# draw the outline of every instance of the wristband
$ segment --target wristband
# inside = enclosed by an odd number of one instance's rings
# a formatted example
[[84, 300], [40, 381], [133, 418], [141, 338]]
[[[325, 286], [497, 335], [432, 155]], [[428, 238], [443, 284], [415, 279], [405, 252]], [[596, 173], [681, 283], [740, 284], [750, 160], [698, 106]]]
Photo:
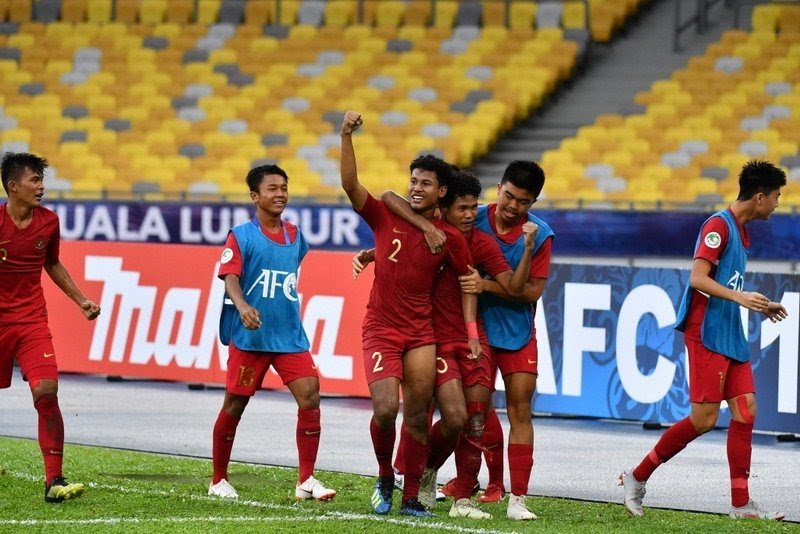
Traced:
[[468, 335], [468, 339], [477, 339], [479, 338], [477, 325], [475, 321], [471, 321], [466, 323], [466, 327]]

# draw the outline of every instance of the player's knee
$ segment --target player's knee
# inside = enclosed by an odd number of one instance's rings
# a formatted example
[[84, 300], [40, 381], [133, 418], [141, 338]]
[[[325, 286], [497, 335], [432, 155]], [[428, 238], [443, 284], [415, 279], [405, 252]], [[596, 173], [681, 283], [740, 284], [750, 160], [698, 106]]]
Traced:
[[373, 416], [377, 424], [382, 428], [394, 425], [398, 414], [398, 406], [388, 403], [380, 405], [374, 407], [374, 412]]
[[223, 408], [231, 417], [241, 418], [246, 407], [249, 402], [250, 397], [246, 396], [227, 394], [225, 399]]
[[445, 433], [450, 436], [456, 436], [464, 427], [467, 421], [466, 409], [450, 409], [442, 413], [442, 421], [445, 427]]
[[469, 416], [466, 423], [465, 430], [468, 436], [472, 438], [479, 438], [483, 435], [484, 427], [484, 417], [482, 413], [474, 413]]
[[58, 384], [56, 381], [47, 379], [43, 379], [39, 380], [32, 380], [30, 383], [30, 387], [34, 402], [40, 398], [49, 395], [56, 396], [58, 389]]
[[735, 399], [737, 409], [739, 422], [747, 424], [754, 424], [756, 413], [755, 398], [751, 395], [741, 395]]
[[715, 413], [698, 415], [692, 415], [691, 420], [694, 427], [699, 434], [703, 434], [713, 430], [716, 426], [718, 418], [718, 412]]

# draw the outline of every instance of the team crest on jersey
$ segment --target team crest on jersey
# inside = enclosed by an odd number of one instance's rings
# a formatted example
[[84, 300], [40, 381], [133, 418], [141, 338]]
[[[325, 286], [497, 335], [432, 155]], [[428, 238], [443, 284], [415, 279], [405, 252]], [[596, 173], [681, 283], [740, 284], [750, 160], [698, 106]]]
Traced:
[[704, 241], [705, 245], [710, 248], [715, 249], [719, 247], [721, 243], [721, 235], [717, 232], [710, 232], [705, 236]]
[[222, 253], [221, 258], [221, 263], [224, 264], [228, 263], [233, 257], [233, 253], [232, 249], [228, 248], [225, 248]]
[[44, 239], [40, 237], [36, 239], [34, 243], [34, 247], [38, 250], [39, 250], [43, 249], [46, 245], [46, 243]]

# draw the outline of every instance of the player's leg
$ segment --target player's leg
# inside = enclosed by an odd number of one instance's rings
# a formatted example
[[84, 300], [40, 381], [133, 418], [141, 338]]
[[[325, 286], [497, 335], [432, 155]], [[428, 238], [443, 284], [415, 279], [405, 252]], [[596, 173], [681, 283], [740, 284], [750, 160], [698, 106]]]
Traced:
[[428, 454], [428, 410], [432, 400], [436, 373], [436, 358], [435, 345], [431, 344], [410, 349], [403, 356], [403, 423], [408, 433], [403, 452], [405, 469], [403, 495], [403, 507], [400, 513], [422, 517], [432, 516], [418, 501], [419, 486]]
[[301, 353], [276, 356], [274, 367], [296, 400], [298, 407], [296, 433], [296, 443], [298, 451], [298, 480], [295, 493], [297, 499], [331, 500], [336, 496], [336, 491], [325, 487], [322, 483], [313, 476], [321, 434], [319, 380], [315, 364], [309, 351]]
[[488, 400], [484, 419], [483, 450], [488, 473], [488, 483], [484, 491], [478, 498], [478, 502], [499, 502], [505, 497], [504, 474], [504, 434], [502, 426], [493, 405], [491, 394], [493, 392], [498, 370], [494, 354], [489, 346], [482, 343], [484, 353], [490, 356], [490, 395]]
[[386, 514], [391, 510], [394, 485], [394, 473], [392, 465], [392, 456], [396, 434], [396, 420], [399, 409], [399, 396], [400, 380], [395, 377], [388, 377], [374, 381], [369, 384], [370, 395], [373, 406], [373, 415], [370, 421], [370, 434], [378, 467], [378, 477], [371, 498], [371, 504], [373, 511], [379, 514]]
[[619, 480], [624, 489], [624, 502], [630, 513], [638, 516], [643, 515], [642, 500], [645, 494], [645, 484], [657, 467], [670, 459], [681, 451], [692, 441], [715, 427], [723, 394], [720, 381], [727, 373], [730, 359], [710, 351], [703, 346], [701, 342], [686, 338], [686, 344], [689, 357], [690, 377], [690, 390], [691, 412], [689, 416], [673, 425], [664, 433], [651, 451], [646, 455], [635, 469], [622, 472]]
[[[437, 477], [439, 469], [453, 452], [459, 435], [466, 421], [466, 409], [461, 381], [456, 374], [446, 381], [436, 386], [434, 395], [441, 417], [430, 429], [429, 433], [428, 456], [421, 482], [419, 494], [419, 500], [427, 509], [432, 509], [436, 501]], [[437, 371], [442, 371], [444, 360], [438, 359]]]
[[725, 394], [731, 414], [731, 420], [727, 436], [727, 453], [731, 484], [731, 510], [729, 514], [731, 518], [754, 518], [780, 520], [784, 518], [784, 513], [766, 511], [749, 498], [749, 478], [752, 449], [752, 435], [756, 414], [756, 403], [752, 370], [750, 362], [732, 362], [726, 379]]
[[43, 458], [45, 471], [45, 502], [60, 502], [80, 496], [85, 490], [84, 484], [70, 483], [63, 477], [64, 423], [58, 400], [58, 379], [56, 358], [49, 330], [46, 325], [35, 324], [16, 327], [12, 335], [16, 338], [15, 349], [10, 350], [12, 354], [16, 353], [21, 372], [29, 384], [38, 420], [38, 440]]
[[467, 420], [455, 450], [455, 459], [457, 475], [453, 491], [453, 497], [454, 501], [449, 514], [452, 517], [468, 517], [478, 519], [489, 519], [491, 515], [478, 509], [470, 499], [477, 485], [478, 474], [481, 462], [481, 452], [484, 424], [485, 409], [490, 393], [490, 389], [482, 385], [475, 385], [464, 389], [464, 393], [467, 411]]
[[508, 445], [508, 455], [511, 487], [507, 515], [510, 519], [525, 520], [536, 519], [536, 515], [527, 509], [524, 503], [527, 492], [533, 465], [533, 431], [531, 405], [533, 394], [536, 384], [537, 374], [525, 372], [513, 372], [503, 376], [506, 390], [507, 410], [510, 426]]
[[238, 494], [229, 481], [228, 468], [237, 428], [249, 400], [260, 386], [271, 361], [267, 353], [257, 353], [240, 350], [232, 344], [229, 346], [226, 379], [226, 390], [222, 405], [214, 425], [212, 435], [212, 476], [207, 494], [223, 498], [238, 498]]

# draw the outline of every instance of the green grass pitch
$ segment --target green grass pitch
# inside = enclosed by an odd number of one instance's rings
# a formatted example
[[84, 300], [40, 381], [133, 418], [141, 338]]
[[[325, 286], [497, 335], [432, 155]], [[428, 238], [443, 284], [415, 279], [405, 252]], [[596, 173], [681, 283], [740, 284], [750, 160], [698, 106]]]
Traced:
[[326, 534], [362, 532], [439, 532], [470, 533], [547, 531], [552, 532], [753, 532], [800, 532], [800, 525], [747, 521], [734, 521], [722, 516], [665, 510], [648, 509], [644, 518], [630, 517], [622, 505], [537, 497], [529, 498], [530, 507], [540, 516], [535, 523], [521, 523], [505, 519], [505, 502], [481, 507], [495, 517], [484, 521], [448, 518], [449, 502], [437, 503], [437, 519], [421, 520], [407, 518], [398, 514], [399, 493], [395, 493], [395, 507], [388, 516], [373, 515], [368, 506], [373, 480], [363, 476], [329, 472], [318, 473], [319, 478], [338, 491], [337, 499], [329, 502], [296, 502], [294, 495], [296, 469], [239, 463], [231, 463], [230, 478], [240, 495], [239, 501], [221, 501], [206, 494], [211, 468], [210, 460], [66, 444], [65, 453], [65, 473], [70, 481], [87, 483], [87, 490], [80, 498], [58, 504], [46, 504], [43, 499], [42, 463], [37, 441], [0, 437], [0, 532], [65, 531], [86, 533], [177, 532], [212, 532], [241, 534], [247, 532], [322, 532]]

